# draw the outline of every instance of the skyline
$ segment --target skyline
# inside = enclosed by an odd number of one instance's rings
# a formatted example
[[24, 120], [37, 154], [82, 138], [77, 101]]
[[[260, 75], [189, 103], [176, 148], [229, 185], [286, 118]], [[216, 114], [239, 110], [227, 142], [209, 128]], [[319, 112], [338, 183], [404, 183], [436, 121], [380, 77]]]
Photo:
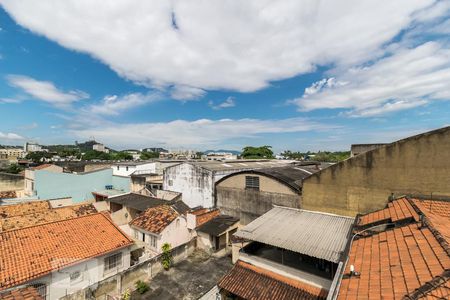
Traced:
[[[448, 125], [450, 90], [449, 1], [397, 1], [393, 3], [357, 2], [311, 4], [285, 1], [278, 3], [252, 2], [236, 5], [217, 2], [184, 4], [176, 1], [147, 3], [138, 1], [126, 7], [111, 3], [93, 2], [11, 1], [0, 0], [0, 144], [22, 144], [26, 141], [36, 141], [42, 144], [72, 144], [92, 137], [112, 148], [123, 149], [148, 147], [239, 150], [248, 145], [272, 145], [276, 152], [287, 150], [348, 150], [351, 143], [391, 142], [409, 136]], [[96, 4], [102, 7], [101, 13], [93, 13], [91, 7]]]

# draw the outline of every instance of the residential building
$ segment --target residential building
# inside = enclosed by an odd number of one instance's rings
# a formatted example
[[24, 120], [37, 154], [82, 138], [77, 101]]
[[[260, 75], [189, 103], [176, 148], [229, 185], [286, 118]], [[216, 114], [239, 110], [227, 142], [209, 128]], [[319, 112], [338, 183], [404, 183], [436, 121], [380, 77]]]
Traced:
[[314, 210], [353, 216], [359, 213], [367, 213], [385, 207], [391, 194], [398, 195], [408, 194], [412, 191], [417, 194], [450, 196], [450, 126], [406, 138], [358, 155], [319, 171], [303, 180], [302, 195], [302, 204], [304, 209]]
[[92, 201], [96, 198], [92, 193], [94, 192], [103, 191], [108, 188], [122, 191], [124, 193], [129, 192], [130, 188], [130, 177], [114, 176], [111, 168], [106, 169], [74, 174], [75, 173], [67, 173], [53, 172], [45, 169], [29, 170], [34, 175], [29, 175], [34, 181], [31, 191], [33, 197], [39, 199], [72, 198], [74, 203], [78, 203], [88, 201]]
[[168, 150], [167, 150], [163, 148], [157, 147], [153, 147], [151, 148], [145, 148], [140, 151], [144, 152], [148, 152], [163, 153], [168, 153]]
[[31, 152], [37, 152], [44, 151], [44, 149], [39, 144], [31, 142], [26, 142], [24, 145], [24, 152], [28, 153]]
[[351, 237], [354, 218], [323, 213], [283, 207], [274, 207], [273, 209], [239, 230], [234, 235], [236, 239], [233, 245], [233, 259], [236, 263], [232, 270], [219, 281], [218, 286], [223, 299], [325, 299], [340, 274], [341, 269], [346, 257], [346, 249]]
[[232, 216], [224, 215], [217, 215], [196, 228], [197, 234], [197, 247], [198, 247], [209, 252], [218, 252], [223, 250], [224, 253], [228, 253], [231, 249], [231, 236], [237, 231], [239, 224], [239, 219]]
[[245, 225], [272, 209], [273, 205], [297, 208], [302, 208], [301, 194], [302, 192], [302, 181], [312, 174], [322, 169], [321, 163], [298, 163], [281, 167], [266, 168], [251, 170], [245, 170], [230, 174], [217, 181], [215, 188], [215, 206], [220, 209], [222, 213], [239, 218], [241, 224]]
[[100, 152], [109, 153], [109, 149], [106, 148], [105, 145], [100, 143], [97, 143], [92, 145], [92, 150], [98, 151]]
[[132, 220], [129, 224], [133, 232], [134, 239], [145, 244], [145, 256], [150, 257], [156, 256], [162, 252], [161, 248], [166, 243], [170, 244], [172, 248], [188, 243], [194, 236], [193, 232], [187, 228], [186, 215], [178, 211], [170, 205], [165, 204], [149, 208]]
[[51, 300], [60, 298], [87, 287], [127, 269], [130, 265], [130, 248], [133, 244], [132, 240], [117, 227], [113, 223], [108, 217], [100, 213], [13, 230], [0, 233], [0, 260], [3, 266], [0, 270], [0, 293], [10, 294], [14, 289], [30, 286], [35, 287], [42, 298]]
[[35, 194], [35, 172], [39, 170], [45, 170], [49, 172], [58, 173], [63, 173], [64, 169], [61, 167], [54, 164], [43, 164], [38, 166], [26, 169], [25, 172], [25, 186], [24, 184], [25, 195], [30, 196], [34, 196]]
[[339, 299], [450, 299], [450, 201], [435, 199], [431, 200], [408, 197], [402, 197], [391, 202], [384, 208], [358, 217], [349, 254], [349, 258], [341, 278], [340, 288], [334, 294]]
[[285, 165], [287, 161], [265, 160], [238, 160], [226, 162], [208, 161], [188, 161], [166, 168], [163, 179], [163, 189], [182, 193], [183, 201], [192, 208], [199, 206], [207, 208], [214, 207], [214, 199], [215, 183], [222, 178], [227, 175], [241, 171], [246, 170], [265, 168]]
[[25, 287], [16, 289], [0, 294], [1, 299], [6, 300], [43, 300], [45, 299], [41, 296], [36, 288], [31, 286], [27, 286], [29, 287]]
[[0, 149], [0, 159], [5, 159], [11, 161], [16, 161], [19, 159], [25, 158], [26, 154], [23, 149], [19, 148], [2, 148], [4, 149]]
[[120, 162], [112, 164], [111, 169], [112, 167], [113, 173], [114, 175], [119, 176], [131, 176], [134, 172], [139, 171], [144, 171], [149, 173], [156, 174], [156, 163], [152, 161], [142, 161], [138, 162], [132, 161], [123, 161], [125, 162]]
[[24, 176], [20, 174], [0, 173], [0, 192], [3, 191], [15, 191], [24, 190]]

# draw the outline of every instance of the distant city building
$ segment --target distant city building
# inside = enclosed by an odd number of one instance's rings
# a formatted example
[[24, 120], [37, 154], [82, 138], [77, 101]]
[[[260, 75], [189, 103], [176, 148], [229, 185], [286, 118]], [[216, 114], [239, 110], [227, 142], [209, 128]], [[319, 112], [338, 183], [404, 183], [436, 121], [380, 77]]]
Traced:
[[126, 150], [121, 151], [127, 153], [132, 156], [133, 160], [139, 160], [140, 158], [140, 152], [139, 150], [129, 149], [127, 150]]
[[1, 149], [0, 150], [0, 159], [5, 159], [11, 161], [16, 161], [16, 160], [24, 158], [26, 156], [26, 152], [24, 152], [24, 150], [20, 148], [3, 148]]
[[24, 151], [28, 153], [31, 152], [37, 152], [44, 151], [41, 145], [40, 145], [36, 143], [30, 142], [26, 142], [24, 145]]
[[103, 145], [105, 144], [97, 143], [92, 146], [92, 150], [98, 151], [100, 152], [109, 153], [109, 149], [108, 149]]
[[238, 158], [237, 155], [229, 152], [210, 152], [202, 156], [202, 159], [209, 160], [220, 160], [218, 161], [225, 160], [235, 160]]
[[163, 153], [168, 153], [169, 151], [163, 148], [151, 147], [153, 148], [145, 148], [140, 151], [144, 152], [148, 152]]

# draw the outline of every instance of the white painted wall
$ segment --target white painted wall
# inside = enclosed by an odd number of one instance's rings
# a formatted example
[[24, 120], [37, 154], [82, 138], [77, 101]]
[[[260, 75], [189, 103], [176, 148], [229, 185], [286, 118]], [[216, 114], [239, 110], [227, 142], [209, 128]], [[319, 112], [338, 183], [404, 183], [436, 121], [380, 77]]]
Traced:
[[156, 162], [150, 162], [148, 163], [136, 165], [131, 164], [129, 165], [122, 164], [112, 165], [111, 167], [113, 170], [113, 175], [122, 176], [130, 176], [133, 172], [138, 171], [147, 171], [151, 173], [156, 173]]
[[[114, 275], [129, 268], [130, 264], [130, 251], [128, 247], [121, 250], [109, 253], [109, 254], [88, 260], [78, 264], [77, 264], [54, 272], [29, 283], [43, 283], [47, 285], [47, 299], [51, 300], [58, 299], [66, 295], [71, 294], [81, 289], [83, 289], [104, 279]], [[115, 269], [107, 272], [104, 271], [104, 259], [107, 257], [120, 252], [122, 253], [122, 264]], [[70, 274], [79, 270], [80, 274], [79, 279], [71, 283], [70, 278]]]
[[[164, 243], [169, 243], [172, 248], [179, 246], [188, 242], [193, 238], [193, 233], [187, 229], [187, 224], [186, 220], [184, 216], [181, 216], [176, 219], [170, 224], [158, 235], [150, 233], [140, 229], [133, 227], [134, 231], [132, 237], [136, 239], [135, 232], [138, 232], [139, 234], [145, 233], [145, 241], [146, 247], [156, 254], [162, 253], [161, 248]], [[157, 247], [155, 248], [150, 245], [151, 235], [157, 237]], [[139, 236], [139, 240], [141, 240], [140, 234]]]

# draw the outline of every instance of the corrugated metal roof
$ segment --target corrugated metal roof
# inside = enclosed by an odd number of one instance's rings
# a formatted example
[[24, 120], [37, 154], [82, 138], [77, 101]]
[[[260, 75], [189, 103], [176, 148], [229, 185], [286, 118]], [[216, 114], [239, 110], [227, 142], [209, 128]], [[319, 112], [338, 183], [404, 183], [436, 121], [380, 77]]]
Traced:
[[234, 234], [238, 237], [271, 245], [303, 254], [337, 263], [346, 246], [350, 233], [354, 218], [330, 214], [283, 207], [274, 207], [273, 209], [255, 220]]

